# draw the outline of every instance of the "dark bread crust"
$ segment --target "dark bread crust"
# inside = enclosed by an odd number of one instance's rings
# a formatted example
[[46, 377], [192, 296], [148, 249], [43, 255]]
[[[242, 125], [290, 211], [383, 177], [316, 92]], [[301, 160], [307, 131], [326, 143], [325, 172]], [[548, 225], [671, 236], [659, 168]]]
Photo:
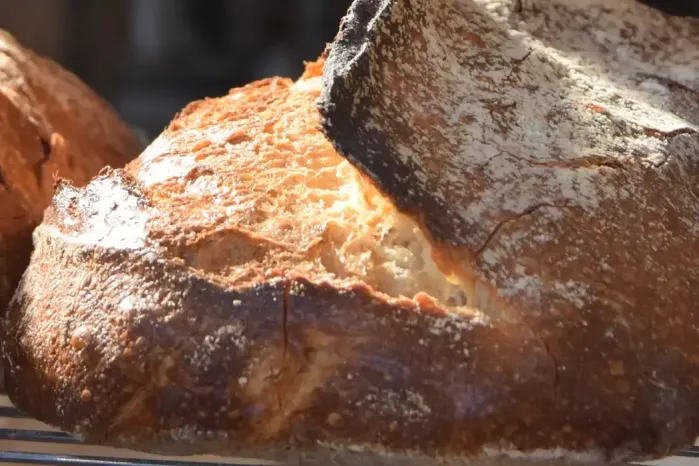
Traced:
[[[302, 455], [347, 464], [402, 464], [382, 456], [383, 452], [414, 452], [401, 460], [407, 464], [426, 464], [423, 455], [453, 460], [480, 454], [484, 445], [511, 447], [524, 451], [557, 447], [590, 454], [586, 460], [601, 460], [603, 451], [616, 460], [633, 457], [678, 439], [655, 435], [656, 422], [607, 421], [572, 430], [556, 406], [563, 404], [555, 391], [558, 376], [544, 343], [525, 326], [504, 320], [492, 322], [450, 314], [425, 302], [385, 299], [360, 284], [343, 289], [297, 277], [287, 277], [255, 287], [234, 290], [217, 284], [146, 246], [137, 249], [100, 247], [80, 240], [95, 224], [108, 230], [122, 224], [131, 229], [148, 210], [137, 185], [125, 172], [108, 170], [81, 192], [63, 183], [35, 236], [36, 251], [9, 312], [3, 331], [12, 337], [4, 341], [9, 395], [17, 405], [39, 419], [94, 442], [171, 454], [211, 453], [238, 456], [244, 454], [286, 460]], [[75, 206], [98, 197], [127, 208], [87, 212]], [[561, 396], [565, 402], [586, 395], [568, 391]]]
[[556, 406], [568, 406], [591, 395], [573, 390], [557, 393], [558, 374], [542, 340], [521, 323], [454, 315], [425, 302], [386, 299], [359, 284], [343, 289], [297, 277], [285, 277], [253, 287], [233, 290], [160, 255], [154, 245], [139, 245], [137, 237], [114, 248], [93, 239], [120, 227], [135, 232], [150, 208], [136, 182], [123, 172], [107, 170], [83, 191], [63, 183], [35, 236], [36, 251], [5, 322], [7, 390], [14, 403], [39, 419], [83, 436], [90, 441], [174, 454], [199, 453], [240, 454], [247, 451], [263, 456], [291, 450], [286, 459], [318, 449], [318, 442], [339, 448], [364, 447], [371, 453], [408, 451], [453, 459], [480, 453], [484, 445], [515, 447], [523, 451], [558, 447], [590, 453], [593, 460], [600, 450], [618, 459], [653, 451], [655, 457], [692, 440], [659, 435], [657, 421], [612, 417], [581, 426]]

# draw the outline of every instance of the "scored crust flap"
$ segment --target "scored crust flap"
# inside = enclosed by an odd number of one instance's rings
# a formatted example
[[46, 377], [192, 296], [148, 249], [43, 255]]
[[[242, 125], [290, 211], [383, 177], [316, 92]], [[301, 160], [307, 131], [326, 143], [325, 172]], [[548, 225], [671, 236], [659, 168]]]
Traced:
[[641, 443], [690, 442], [699, 429], [696, 413], [699, 399], [698, 361], [691, 348], [698, 331], [699, 273], [695, 265], [699, 259], [699, 133], [699, 20], [669, 16], [633, 0], [610, 2], [594, 0], [355, 0], [327, 56], [320, 107], [323, 129], [338, 151], [367, 176], [404, 211], [420, 222], [438, 245], [442, 261], [465, 280], [480, 283], [489, 300], [481, 306], [482, 293], [470, 296], [470, 303], [489, 316], [503, 314], [528, 326], [545, 344], [556, 367], [556, 399], [549, 411], [570, 421], [566, 428], [578, 433], [598, 424], [590, 442], [619, 442], [627, 427]]

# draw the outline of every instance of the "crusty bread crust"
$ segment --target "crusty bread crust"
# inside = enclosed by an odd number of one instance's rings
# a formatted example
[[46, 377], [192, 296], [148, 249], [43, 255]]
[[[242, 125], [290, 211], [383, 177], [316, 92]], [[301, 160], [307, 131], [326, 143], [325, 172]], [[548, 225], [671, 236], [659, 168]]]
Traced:
[[339, 151], [376, 182], [383, 192], [423, 224], [456, 274], [481, 286], [469, 294], [469, 302], [487, 315], [503, 314], [530, 328], [547, 348], [555, 369], [554, 400], [547, 415], [549, 423], [558, 418], [561, 438], [571, 439], [588, 430], [591, 442], [612, 444], [638, 439], [641, 450], [666, 448], [689, 442], [698, 431], [699, 359], [693, 356], [692, 344], [699, 336], [699, 115], [699, 20], [667, 16], [634, 0], [536, 0], [510, 1], [488, 0], [356, 0], [327, 59], [321, 108], [324, 129]]
[[[8, 393], [17, 405], [39, 419], [84, 436], [89, 441], [181, 454], [203, 452], [240, 455], [239, 450], [263, 450], [286, 447], [294, 453], [312, 449], [318, 443], [395, 450], [419, 449], [426, 453], [473, 452], [492, 435], [507, 436], [512, 419], [527, 419], [545, 411], [552, 398], [553, 370], [539, 341], [525, 328], [515, 325], [495, 327], [408, 300], [385, 299], [360, 283], [340, 289], [327, 283], [313, 283], [301, 277], [286, 276], [241, 289], [219, 286], [203, 275], [151, 251], [90, 247], [62, 236], [63, 231], [49, 232], [46, 224], [39, 230], [36, 252], [11, 311], [9, 333], [18, 337], [7, 343]], [[93, 186], [121, 188], [131, 182], [112, 172]], [[126, 221], [133, 211], [116, 209], [113, 222]], [[71, 191], [68, 187], [57, 198], [65, 200]]]
[[[96, 442], [141, 446], [165, 451], [194, 452], [217, 445], [221, 453], [286, 446], [301, 451], [321, 442], [330, 445], [383, 446], [390, 450], [412, 450], [415, 445], [428, 454], [475, 453], [494, 430], [505, 436], [511, 415], [523, 420], [544, 411], [552, 395], [553, 369], [542, 343], [526, 327], [505, 323], [493, 327], [481, 313], [459, 305], [448, 309], [417, 288], [407, 296], [385, 294], [369, 271], [385, 262], [377, 246], [392, 235], [370, 210], [381, 206], [380, 219], [395, 219], [386, 228], [400, 228], [401, 215], [369, 185], [341, 170], [348, 166], [319, 131], [315, 102], [319, 96], [321, 63], [311, 64], [299, 83], [274, 78], [231, 91], [228, 96], [192, 104], [173, 121], [168, 130], [125, 170], [106, 170], [83, 190], [62, 182], [35, 235], [35, 252], [6, 319], [7, 392], [16, 404], [40, 419]], [[377, 230], [359, 245], [352, 237], [362, 225], [342, 225], [342, 214], [354, 222], [370, 221]], [[361, 189], [359, 198], [349, 202], [338, 191]], [[295, 184], [281, 189], [276, 183], [287, 173]], [[483, 404], [462, 398], [470, 390]], [[327, 260], [325, 249], [337, 254], [336, 260]]]
[[135, 135], [119, 119], [112, 109], [75, 76], [49, 60], [38, 56], [20, 45], [10, 34], [0, 30], [0, 309], [4, 310], [19, 279], [29, 260], [31, 245], [31, 232], [41, 220], [44, 209], [49, 205], [56, 177], [73, 180], [78, 185], [85, 184], [106, 165], [120, 167], [138, 155], [142, 147]]
[[[692, 444], [698, 427], [699, 384], [693, 346], [699, 331], [694, 313], [699, 297], [699, 278], [690, 265], [699, 260], [695, 237], [697, 204], [686, 194], [697, 174], [696, 156], [668, 160], [663, 171], [632, 167], [609, 177], [618, 189], [637, 188], [637, 197], [598, 206], [606, 216], [637, 215], [645, 224], [606, 221], [573, 205], [555, 209], [562, 229], [529, 256], [514, 248], [499, 258], [500, 270], [527, 268], [537, 278], [519, 294], [508, 294], [490, 268], [473, 259], [461, 233], [453, 232], [451, 245], [429, 219], [422, 203], [412, 212], [426, 227], [394, 206], [405, 206], [405, 194], [388, 199], [335, 152], [318, 127], [321, 62], [310, 64], [301, 80], [269, 79], [188, 106], [137, 160], [123, 170], [105, 170], [83, 190], [62, 182], [35, 236], [36, 250], [3, 325], [8, 394], [17, 405], [39, 419], [97, 442], [166, 453], [252, 454], [300, 462], [306, 454], [341, 464], [461, 464], [493, 458], [599, 463], [659, 457]], [[332, 97], [323, 101], [326, 129], [344, 152], [352, 138], [343, 116], [362, 115], [333, 105]], [[616, 258], [611, 270], [597, 276], [585, 298], [558, 290], [597, 267], [600, 253]], [[541, 210], [504, 223], [495, 233], [525, 235], [539, 227]], [[377, 173], [353, 147], [348, 156], [389, 192], [398, 172]], [[430, 195], [417, 168], [410, 188], [426, 199]], [[672, 294], [653, 289], [661, 278], [672, 284]], [[654, 263], [650, 270], [635, 262], [641, 253]], [[586, 253], [574, 264], [565, 261], [572, 250]], [[672, 242], [651, 235], [663, 230], [676, 234]], [[452, 154], [424, 151], [434, 161]], [[663, 209], [665, 224], [647, 208]], [[675, 140], [695, 144], [690, 133]], [[360, 138], [366, 122], [354, 122]], [[373, 2], [388, 7], [409, 2]], [[401, 159], [385, 158], [387, 167]], [[618, 264], [628, 264], [635, 277]]]

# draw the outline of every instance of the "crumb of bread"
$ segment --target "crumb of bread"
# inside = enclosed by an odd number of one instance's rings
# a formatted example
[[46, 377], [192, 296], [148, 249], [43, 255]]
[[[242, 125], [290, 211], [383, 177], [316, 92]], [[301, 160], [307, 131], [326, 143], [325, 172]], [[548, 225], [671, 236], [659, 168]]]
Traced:
[[[133, 168], [136, 176], [148, 187], [151, 203], [169, 203], [149, 225], [150, 231], [191, 267], [225, 277], [232, 284], [239, 285], [284, 274], [299, 273], [317, 280], [346, 283], [361, 282], [388, 296], [413, 298], [420, 294], [426, 294], [444, 306], [463, 309], [469, 304], [468, 289], [460, 280], [443, 272], [435, 259], [432, 245], [416, 221], [404, 214], [365, 177], [336, 151], [320, 130], [320, 117], [315, 105], [320, 93], [322, 64], [308, 63], [305, 74], [296, 82], [278, 78], [257, 82], [233, 91], [222, 99], [207, 99], [205, 111], [199, 102], [189, 105], [160, 138], [153, 143]], [[178, 151], [180, 145], [189, 149]]]

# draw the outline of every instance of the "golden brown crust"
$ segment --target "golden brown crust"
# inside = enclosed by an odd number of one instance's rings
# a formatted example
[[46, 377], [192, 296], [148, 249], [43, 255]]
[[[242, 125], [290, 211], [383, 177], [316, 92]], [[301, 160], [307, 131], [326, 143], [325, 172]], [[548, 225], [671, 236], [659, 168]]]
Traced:
[[[11, 308], [9, 333], [20, 338], [8, 345], [8, 394], [24, 409], [43, 420], [101, 443], [136, 444], [167, 451], [202, 451], [197, 442], [219, 440], [218, 453], [234, 454], [239, 449], [289, 446], [303, 451], [319, 441], [341, 445], [381, 445], [393, 450], [412, 450], [415, 445], [428, 454], [474, 451], [492, 435], [507, 435], [512, 417], [534, 423], [542, 417], [553, 381], [553, 370], [539, 341], [526, 329], [516, 325], [496, 327], [412, 302], [383, 299], [361, 284], [342, 290], [328, 284], [314, 284], [301, 277], [290, 277], [238, 290], [219, 286], [147, 250], [119, 251], [74, 243], [42, 226], [36, 254], [24, 280], [16, 305]], [[111, 174], [100, 182], [120, 190], [121, 175]], [[69, 188], [57, 196], [73, 195]], [[129, 211], [115, 211], [116, 219]], [[524, 358], [510, 358], [521, 351]], [[38, 373], [51, 378], [37, 380]]]
[[0, 31], [0, 150], [0, 278], [0, 308], [4, 309], [12, 291], [29, 259], [32, 230], [40, 221], [53, 193], [53, 185], [57, 177], [73, 180], [78, 185], [86, 184], [104, 165], [120, 167], [140, 153], [141, 145], [134, 133], [121, 122], [109, 105], [91, 91], [75, 76], [49, 60], [38, 56], [23, 47], [8, 33]]

